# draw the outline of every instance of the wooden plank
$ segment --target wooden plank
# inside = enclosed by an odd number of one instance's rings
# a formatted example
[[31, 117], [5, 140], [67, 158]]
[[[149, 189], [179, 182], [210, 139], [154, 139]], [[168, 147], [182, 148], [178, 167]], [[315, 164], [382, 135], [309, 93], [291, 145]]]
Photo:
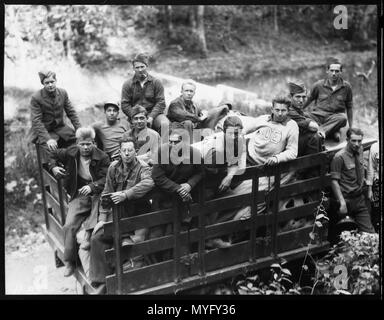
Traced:
[[38, 167], [40, 184], [41, 189], [42, 193], [42, 200], [43, 204], [44, 214], [45, 223], [47, 228], [49, 227], [49, 222], [48, 217], [49, 213], [48, 212], [48, 208], [45, 193], [45, 186], [43, 174], [42, 169], [43, 171], [43, 166], [41, 154], [41, 149], [40, 145], [36, 144], [35, 144], [37, 156]]
[[278, 213], [277, 222], [279, 222], [290, 221], [288, 220], [304, 217], [313, 217], [315, 208], [319, 205], [319, 201], [313, 201], [304, 205], [287, 209], [283, 210]]
[[48, 192], [46, 192], [46, 197], [48, 208], [49, 211], [50, 209], [52, 213], [55, 218], [59, 221], [60, 225], [64, 225], [62, 223], [61, 208], [58, 202], [53, 196], [53, 195]]
[[57, 184], [57, 180], [46, 170], [44, 169], [42, 170], [45, 184], [46, 187], [48, 187], [47, 190], [54, 198], [55, 199], [59, 202], [59, 192]]
[[[244, 242], [235, 245], [231, 253], [224, 253], [228, 250], [217, 250], [207, 253], [206, 259], [208, 264], [213, 268], [215, 264], [220, 263], [221, 259], [226, 259], [227, 255], [240, 261], [244, 258], [246, 262], [236, 263], [230, 266], [226, 266], [218, 270], [207, 271], [206, 276], [196, 276], [187, 277], [187, 270], [184, 266], [181, 273], [184, 280], [178, 283], [173, 282], [172, 267], [172, 261], [168, 261], [134, 270], [123, 273], [123, 293], [130, 294], [147, 294], [154, 293], [169, 294], [176, 293], [180, 290], [183, 290], [195, 287], [199, 285], [207, 284], [219, 281], [241, 273], [245, 273], [270, 266], [270, 264], [276, 260], [270, 256], [266, 256], [258, 259], [256, 263], [247, 262], [248, 257], [247, 250], [248, 245]], [[300, 248], [282, 253], [279, 257], [286, 259], [288, 261], [304, 256], [307, 248]], [[112, 294], [116, 293], [116, 275], [111, 275], [106, 277], [108, 294]], [[326, 243], [322, 246], [314, 245], [310, 247], [310, 252], [313, 253], [322, 251], [329, 247]], [[236, 258], [236, 252], [242, 252], [242, 254]], [[197, 274], [197, 268], [191, 274]]]
[[301, 228], [293, 230], [278, 234], [277, 238], [278, 250], [279, 253], [299, 248], [304, 247], [306, 247], [311, 240], [308, 234], [312, 231], [313, 227], [312, 225], [309, 226], [305, 226]]
[[[144, 255], [172, 248], [173, 244], [173, 235], [170, 235], [145, 241], [132, 245], [124, 245], [121, 249], [121, 257], [123, 260], [138, 255]], [[206, 239], [215, 238], [226, 235], [229, 235], [235, 232], [250, 230], [250, 220], [236, 220], [229, 221], [206, 226], [205, 235], [206, 233]], [[257, 227], [261, 227], [271, 222], [271, 215], [258, 215], [254, 218]], [[199, 228], [190, 229], [190, 242], [195, 243], [199, 241]], [[185, 247], [188, 245], [187, 240], [187, 231], [181, 231], [179, 237], [180, 246]], [[114, 264], [114, 255], [115, 253], [113, 248], [112, 248], [105, 251], [107, 261]]]
[[[190, 289], [198, 286], [216, 282], [233, 277], [241, 273], [246, 273], [268, 267], [276, 260], [269, 256], [260, 259], [255, 263], [250, 263], [248, 262], [236, 265], [221, 269], [219, 272], [215, 271], [207, 273], [205, 277], [194, 276], [183, 280], [183, 282], [177, 285], [173, 283], [169, 283], [130, 293], [140, 295], [149, 294], [165, 294], [176, 293], [180, 291]], [[289, 261], [301, 258], [306, 254], [306, 248], [302, 248], [280, 254], [279, 257], [283, 258]], [[308, 251], [312, 254], [320, 253], [328, 249], [330, 244], [325, 243], [321, 246], [317, 245], [311, 245]]]
[[49, 214], [48, 217], [49, 222], [49, 226], [48, 231], [53, 234], [62, 246], [64, 247], [64, 233], [61, 225], [59, 221], [51, 214]]

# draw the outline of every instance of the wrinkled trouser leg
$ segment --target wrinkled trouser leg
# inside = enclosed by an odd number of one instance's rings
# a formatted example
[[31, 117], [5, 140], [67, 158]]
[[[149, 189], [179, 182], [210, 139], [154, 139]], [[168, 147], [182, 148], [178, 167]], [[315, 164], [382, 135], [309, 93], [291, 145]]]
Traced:
[[102, 228], [92, 235], [91, 240], [90, 256], [90, 260], [89, 277], [91, 284], [104, 283], [105, 281], [105, 277], [113, 272], [112, 268], [107, 262], [105, 254], [105, 250], [106, 250], [112, 247], [113, 241], [112, 237], [107, 237], [105, 236]]
[[152, 124], [153, 130], [154, 130], [158, 132], [161, 136], [163, 136], [161, 133], [162, 128], [164, 129], [162, 130], [167, 130], [169, 131], [170, 122], [168, 118], [163, 114], [159, 114], [153, 121], [153, 126]]
[[75, 262], [77, 255], [77, 246], [76, 235], [82, 223], [87, 217], [91, 213], [92, 205], [91, 196], [83, 196], [79, 195], [69, 202], [69, 206], [65, 224], [63, 228], [64, 234], [64, 255], [63, 259], [67, 262]]
[[333, 138], [334, 133], [338, 131], [347, 124], [347, 117], [345, 113], [333, 113], [320, 110], [314, 110], [309, 114], [312, 119], [316, 121], [320, 125], [320, 129], [325, 132], [326, 137], [329, 138]]
[[366, 204], [364, 195], [363, 194], [359, 196], [354, 198], [349, 199], [345, 199], [346, 201], [348, 212], [354, 219], [358, 226], [358, 229], [360, 232], [375, 233], [374, 227], [373, 227], [367, 205]]

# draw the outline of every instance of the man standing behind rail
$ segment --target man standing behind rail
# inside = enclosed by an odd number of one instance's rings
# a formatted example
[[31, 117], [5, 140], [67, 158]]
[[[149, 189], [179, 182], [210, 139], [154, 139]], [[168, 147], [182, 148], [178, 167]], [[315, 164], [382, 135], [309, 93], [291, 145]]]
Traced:
[[[98, 211], [99, 196], [104, 187], [107, 172], [110, 161], [108, 155], [104, 152], [96, 147], [94, 142], [95, 136], [95, 131], [91, 128], [85, 128], [81, 127], [76, 132], [77, 144], [65, 149], [58, 149], [51, 152], [48, 167], [56, 177], [64, 177], [64, 186], [70, 197], [69, 206], [65, 224], [63, 228], [64, 234], [64, 261], [66, 266], [64, 276], [68, 277], [74, 273], [77, 256], [76, 247], [77, 249], [76, 234], [84, 220], [88, 242], [90, 237], [92, 230], [96, 224]], [[59, 165], [64, 165], [64, 169]]]
[[353, 217], [360, 231], [371, 233], [375, 232], [373, 228], [363, 192], [364, 177], [363, 154], [363, 149], [362, 145], [363, 133], [361, 129], [355, 128], [349, 128], [347, 132], [347, 145], [335, 155], [331, 163], [331, 167], [332, 189], [339, 206], [338, 213], [339, 218], [347, 215]]
[[[66, 90], [56, 87], [56, 73], [52, 71], [42, 71], [38, 73], [41, 82], [44, 87], [37, 92], [32, 96], [30, 105], [31, 109], [31, 120], [32, 124], [31, 133], [31, 142], [47, 146], [49, 151], [67, 147], [76, 142], [75, 132], [80, 126], [79, 118], [68, 97]], [[75, 130], [64, 124], [63, 115], [64, 110], [74, 126]]]
[[340, 129], [345, 126], [348, 120], [349, 127], [353, 127], [353, 101], [352, 88], [349, 82], [343, 80], [342, 75], [343, 66], [339, 60], [332, 58], [327, 63], [327, 77], [326, 79], [315, 82], [307, 101], [302, 108], [306, 108], [311, 102], [315, 101], [314, 108], [310, 114], [311, 118], [318, 123], [321, 124], [321, 130], [324, 131], [327, 139], [333, 139], [339, 143], [341, 134]]
[[169, 120], [164, 114], [165, 107], [164, 88], [160, 81], [149, 74], [148, 73], [147, 69], [149, 65], [149, 58], [144, 54], [138, 54], [133, 59], [132, 63], [135, 74], [131, 80], [128, 80], [123, 84], [121, 98], [121, 106], [123, 111], [131, 121], [131, 112], [133, 107], [138, 104], [142, 105], [146, 109], [148, 114], [147, 123], [149, 127], [159, 132], [162, 124], [168, 128], [169, 124]]
[[[132, 138], [128, 137], [120, 140], [120, 160], [112, 162], [108, 170], [105, 186], [101, 196], [102, 197], [99, 217], [91, 238], [90, 271], [90, 280], [92, 285], [97, 288], [97, 293], [105, 293], [105, 277], [112, 271], [106, 260], [105, 254], [105, 250], [111, 247], [114, 239], [104, 236], [102, 226], [108, 221], [112, 221], [112, 214], [111, 210], [113, 204], [124, 203], [124, 213], [131, 216], [150, 211], [150, 203], [146, 200], [136, 200], [141, 198], [153, 188], [154, 183], [151, 177], [151, 171], [148, 165], [143, 161], [136, 159], [135, 143]], [[145, 240], [147, 229], [135, 230], [135, 235], [130, 236], [130, 243], [139, 242]], [[138, 263], [137, 259], [134, 263]]]
[[99, 147], [107, 153], [111, 159], [119, 155], [119, 142], [124, 133], [130, 128], [129, 123], [124, 119], [118, 119], [119, 111], [119, 105], [114, 102], [106, 102], [103, 107], [106, 118], [105, 123], [99, 122], [93, 124], [93, 129], [94, 127], [96, 133], [96, 137], [100, 143]]

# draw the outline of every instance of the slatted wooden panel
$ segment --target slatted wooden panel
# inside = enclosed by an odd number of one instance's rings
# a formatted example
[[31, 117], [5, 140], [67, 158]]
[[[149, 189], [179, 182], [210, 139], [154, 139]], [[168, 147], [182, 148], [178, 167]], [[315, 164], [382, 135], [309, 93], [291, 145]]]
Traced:
[[63, 188], [59, 188], [58, 180], [50, 174], [47, 170], [43, 169], [43, 173], [44, 181], [46, 186], [49, 186], [49, 191], [59, 203], [60, 201], [60, 192], [62, 195], [64, 203], [64, 207], [68, 205], [68, 195]]

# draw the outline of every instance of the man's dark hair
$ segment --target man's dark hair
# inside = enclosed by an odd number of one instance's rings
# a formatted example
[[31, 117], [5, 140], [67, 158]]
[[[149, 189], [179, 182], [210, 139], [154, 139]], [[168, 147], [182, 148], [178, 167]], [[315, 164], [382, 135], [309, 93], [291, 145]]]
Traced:
[[104, 111], [105, 111], [109, 108], [107, 107], [112, 107], [110, 106], [114, 107], [118, 112], [119, 110], [119, 105], [118, 103], [108, 102], [104, 104]]
[[342, 63], [340, 62], [341, 61], [335, 58], [329, 58], [326, 62], [326, 69], [329, 70], [331, 64], [339, 64], [340, 66], [340, 71], [342, 71], [343, 67]]
[[291, 104], [291, 100], [287, 97], [282, 96], [278, 96], [278, 97], [273, 98], [272, 103], [272, 107], [274, 107], [276, 103], [281, 104], [287, 105], [288, 110]]
[[131, 111], [131, 117], [133, 118], [136, 114], [143, 113], [144, 113], [146, 117], [147, 115], [147, 110], [142, 106], [137, 104], [137, 105], [134, 106]]
[[346, 133], [346, 135], [348, 139], [350, 138], [352, 134], [364, 136], [364, 135], [363, 131], [359, 128], [349, 128]]
[[123, 143], [132, 142], [134, 146], [134, 147], [136, 151], [136, 142], [134, 138], [129, 136], [127, 137], [122, 137], [119, 141], [119, 148], [120, 150], [121, 146]]
[[224, 131], [229, 127], [237, 127], [241, 129], [243, 129], [243, 125], [241, 119], [237, 116], [228, 116], [225, 120], [223, 126]]

